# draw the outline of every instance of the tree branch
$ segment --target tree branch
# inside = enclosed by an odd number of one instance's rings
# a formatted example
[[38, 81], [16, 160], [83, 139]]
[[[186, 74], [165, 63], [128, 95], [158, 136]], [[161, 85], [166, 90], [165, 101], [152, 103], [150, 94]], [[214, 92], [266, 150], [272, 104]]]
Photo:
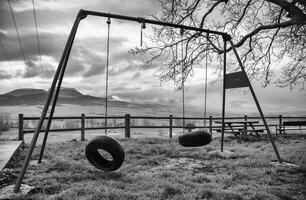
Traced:
[[[243, 37], [238, 43], [233, 46], [238, 47], [239, 47], [243, 45], [244, 43], [248, 38], [253, 36], [260, 32], [260, 31], [265, 30], [269, 30], [279, 28], [284, 28], [295, 25], [295, 24], [292, 20], [281, 23], [274, 24], [268, 25], [264, 25], [257, 28], [248, 34]], [[231, 47], [227, 49], [227, 52], [232, 50], [232, 47]], [[220, 48], [219, 51], [223, 53], [223, 52]], [[306, 25], [306, 22], [305, 23]]]

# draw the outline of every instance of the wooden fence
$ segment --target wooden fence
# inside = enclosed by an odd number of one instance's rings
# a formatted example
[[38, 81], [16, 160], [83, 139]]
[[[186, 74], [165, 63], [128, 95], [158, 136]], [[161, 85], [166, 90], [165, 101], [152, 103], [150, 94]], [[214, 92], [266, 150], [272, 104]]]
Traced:
[[[214, 120], [221, 120], [221, 117], [214, 117], [210, 116], [206, 118], [202, 117], [184, 117], [186, 118], [179, 117], [175, 117], [171, 115], [167, 117], [145, 116], [131, 116], [130, 114], [126, 114], [123, 116], [108, 116], [106, 120], [113, 119], [120, 119], [124, 121], [120, 126], [114, 126], [86, 127], [86, 120], [93, 119], [105, 119], [105, 116], [86, 116], [85, 114], [81, 114], [81, 116], [73, 116], [57, 117], [53, 117], [54, 120], [80, 120], [80, 128], [66, 128], [50, 129], [49, 132], [75, 131], [81, 131], [81, 140], [84, 141], [85, 139], [85, 131], [88, 130], [114, 129], [124, 129], [126, 139], [131, 137], [131, 129], [144, 128], [165, 128], [169, 129], [169, 138], [172, 138], [173, 134], [173, 129], [178, 128], [183, 128], [186, 126], [180, 125], [174, 125], [173, 120], [207, 120], [206, 126], [196, 126], [196, 128], [205, 128], [212, 132], [222, 128], [220, 127], [222, 126], [214, 124]], [[37, 117], [26, 117], [25, 118], [23, 114], [19, 114], [19, 129], [18, 136], [19, 140], [23, 140], [24, 134], [29, 133], [33, 133], [36, 129], [24, 129], [24, 121], [31, 120], [37, 121], [41, 118]], [[168, 120], [168, 125], [144, 125], [140, 126], [131, 124], [131, 119], [156, 120]], [[277, 123], [269, 123], [269, 126], [275, 126], [276, 128], [281, 126], [284, 119], [292, 120], [297, 119], [306, 119], [306, 117], [285, 117], [281, 115], [278, 116], [266, 117], [267, 120], [273, 120]], [[260, 120], [260, 117], [252, 117], [245, 115], [242, 117], [226, 117], [225, 120]], [[264, 127], [264, 124], [259, 124], [254, 126]], [[41, 132], [45, 132], [45, 130], [41, 130]], [[48, 120], [48, 117], [45, 118]]]

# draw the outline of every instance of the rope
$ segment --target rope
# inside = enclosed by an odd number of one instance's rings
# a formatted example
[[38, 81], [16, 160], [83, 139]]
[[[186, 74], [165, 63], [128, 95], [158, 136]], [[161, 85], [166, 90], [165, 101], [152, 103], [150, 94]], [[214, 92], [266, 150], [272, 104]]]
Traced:
[[42, 63], [41, 54], [40, 42], [39, 37], [38, 31], [37, 20], [35, 8], [34, 4], [34, 0], [32, 0], [33, 12], [35, 24], [36, 32], [36, 36], [38, 48], [40, 59], [40, 64], [43, 81], [45, 79], [44, 74]]
[[109, 42], [110, 28], [111, 20], [110, 22], [110, 17], [108, 17], [107, 24], [108, 28], [107, 43], [107, 55], [106, 72], [106, 86], [105, 103], [105, 135], [107, 135], [107, 119], [108, 109], [107, 111], [108, 105], [108, 78], [109, 74], [108, 76], [109, 66]]
[[[25, 65], [27, 66], [25, 67], [28, 67], [28, 65], [27, 65], [24, 51], [21, 41], [17, 26], [15, 18], [11, 5], [10, 0], [7, 0], [9, 4], [10, 10], [13, 20], [14, 24], [18, 39], [21, 50], [21, 51]], [[33, 88], [33, 84], [31, 82], [31, 84]], [[27, 68], [26, 69], [27, 72]]]

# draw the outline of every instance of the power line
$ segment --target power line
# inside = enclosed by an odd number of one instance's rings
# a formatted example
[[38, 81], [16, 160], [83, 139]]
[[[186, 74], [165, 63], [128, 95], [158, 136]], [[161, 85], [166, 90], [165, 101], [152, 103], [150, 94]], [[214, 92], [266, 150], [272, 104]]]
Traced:
[[[17, 26], [14, 14], [12, 8], [10, 1], [11, 0], [7, 0], [9, 4], [10, 10], [13, 20], [17, 35], [18, 39], [22, 54], [24, 62], [26, 66], [26, 72], [27, 70], [28, 65], [27, 65], [24, 51], [21, 41]], [[31, 83], [32, 87], [33, 87], [32, 81]]]
[[26, 63], [26, 60], [24, 52], [21, 41], [17, 26], [15, 18], [11, 5], [10, 0], [8, 0], [9, 5], [10, 9], [14, 24], [18, 38], [18, 39], [20, 46], [23, 58], [25, 63]]
[[[7, 51], [6, 52], [5, 47], [2, 41], [1, 40], [0, 38], [0, 44], [3, 50], [4, 54], [9, 66], [12, 66], [10, 64], [10, 60], [8, 56]], [[19, 89], [20, 87], [21, 89], [20, 85], [17, 80], [15, 76], [13, 76], [14, 79]]]
[[44, 74], [42, 63], [41, 54], [40, 42], [39, 37], [38, 31], [37, 20], [35, 8], [34, 4], [34, 0], [32, 0], [33, 10], [35, 24], [36, 32], [36, 36], [38, 48], [40, 59], [40, 64], [42, 76], [43, 79], [45, 79]]

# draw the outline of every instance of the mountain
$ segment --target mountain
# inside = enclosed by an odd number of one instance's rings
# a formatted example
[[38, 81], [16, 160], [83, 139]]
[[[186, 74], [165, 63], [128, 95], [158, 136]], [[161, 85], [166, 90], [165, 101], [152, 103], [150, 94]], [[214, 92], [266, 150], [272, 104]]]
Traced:
[[12, 91], [5, 94], [4, 95], [8, 96], [12, 96], [17, 97], [29, 95], [35, 95], [39, 94], [42, 95], [46, 95], [46, 91], [41, 89], [33, 89], [29, 88], [25, 88], [23, 89], [17, 89]]
[[[132, 102], [128, 99], [124, 99], [117, 96], [110, 96], [108, 99], [108, 106], [111, 107], [116, 108], [121, 111], [125, 110], [126, 113], [132, 113], [132, 111], [135, 111], [143, 113], [154, 114], [167, 112], [172, 113], [181, 113], [181, 108], [173, 104], [164, 103]], [[21, 106], [25, 105], [34, 106], [40, 106], [45, 104], [48, 93], [47, 91], [40, 89], [34, 89], [27, 88], [23, 89], [18, 89], [4, 94], [0, 94], [0, 106]], [[85, 95], [73, 88], [61, 88], [58, 100], [56, 105], [64, 104], [68, 105], [68, 104], [84, 106], [105, 106], [105, 98], [98, 97], [87, 95]], [[198, 109], [188, 108], [188, 112], [196, 112], [197, 114]], [[197, 116], [193, 114], [192, 116]]]
[[[44, 105], [48, 94], [48, 92], [41, 89], [37, 89], [26, 88], [22, 89], [19, 89], [0, 95], [0, 106], [21, 105]], [[73, 88], [61, 88], [58, 99], [57, 104], [66, 104], [89, 105], [98, 105], [105, 104], [105, 98], [101, 98], [88, 95], [84, 95], [80, 92]], [[115, 100], [113, 99], [109, 104], [115, 104], [118, 106], [126, 106], [127, 102]]]

